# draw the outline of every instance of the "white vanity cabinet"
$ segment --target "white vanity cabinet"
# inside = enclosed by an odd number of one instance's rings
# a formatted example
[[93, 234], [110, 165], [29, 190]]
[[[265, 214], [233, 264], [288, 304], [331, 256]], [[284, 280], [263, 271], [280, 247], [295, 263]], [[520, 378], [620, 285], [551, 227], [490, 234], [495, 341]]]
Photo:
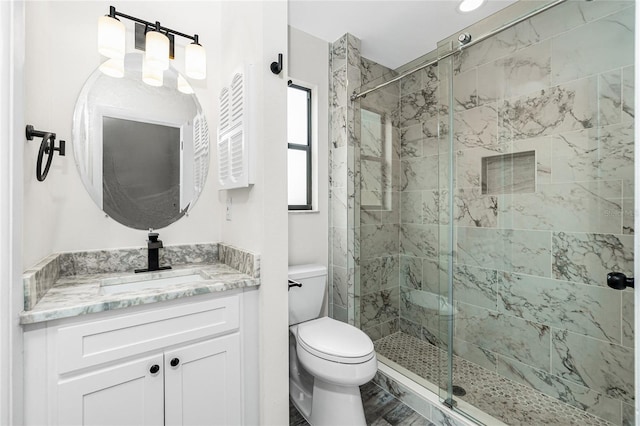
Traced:
[[30, 425], [234, 425], [257, 423], [257, 291], [237, 291], [206, 295], [31, 325], [25, 328], [25, 424]]

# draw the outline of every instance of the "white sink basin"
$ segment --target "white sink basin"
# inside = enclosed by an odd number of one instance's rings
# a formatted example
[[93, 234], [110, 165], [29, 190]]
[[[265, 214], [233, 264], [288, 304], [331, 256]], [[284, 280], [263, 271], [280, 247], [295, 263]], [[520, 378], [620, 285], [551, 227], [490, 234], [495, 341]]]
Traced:
[[179, 271], [170, 271], [145, 273], [133, 276], [108, 278], [101, 281], [101, 294], [113, 294], [136, 291], [153, 288], [161, 288], [172, 285], [189, 283], [207, 280], [208, 278], [202, 275], [196, 270], [183, 270]]

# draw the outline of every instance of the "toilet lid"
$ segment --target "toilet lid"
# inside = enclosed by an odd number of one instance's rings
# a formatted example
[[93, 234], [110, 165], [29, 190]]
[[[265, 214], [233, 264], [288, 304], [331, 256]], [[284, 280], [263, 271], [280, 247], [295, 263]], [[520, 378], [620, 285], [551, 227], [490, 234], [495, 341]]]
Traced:
[[353, 326], [327, 317], [324, 317], [298, 325], [297, 334], [299, 344], [309, 352], [322, 358], [338, 362], [347, 363], [360, 363], [368, 360], [373, 356], [374, 348], [372, 341], [365, 333]]

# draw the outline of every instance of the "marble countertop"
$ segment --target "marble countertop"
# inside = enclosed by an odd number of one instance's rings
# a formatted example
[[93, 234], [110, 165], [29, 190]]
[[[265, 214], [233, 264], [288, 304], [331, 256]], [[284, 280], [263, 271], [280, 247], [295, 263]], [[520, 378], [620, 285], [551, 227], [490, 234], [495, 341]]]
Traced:
[[[105, 311], [199, 295], [230, 290], [239, 288], [260, 286], [260, 279], [241, 272], [223, 263], [178, 266], [171, 270], [137, 274], [119, 272], [72, 275], [59, 277], [52, 286], [35, 305], [32, 309], [21, 313], [20, 320], [21, 324], [29, 324]], [[103, 288], [106, 283], [114, 284], [125, 283], [132, 280], [148, 280], [144, 285], [149, 288], [133, 289], [113, 294], [107, 294]], [[190, 275], [200, 275], [195, 282], [186, 278], [183, 283], [158, 286], [152, 285], [153, 279]]]

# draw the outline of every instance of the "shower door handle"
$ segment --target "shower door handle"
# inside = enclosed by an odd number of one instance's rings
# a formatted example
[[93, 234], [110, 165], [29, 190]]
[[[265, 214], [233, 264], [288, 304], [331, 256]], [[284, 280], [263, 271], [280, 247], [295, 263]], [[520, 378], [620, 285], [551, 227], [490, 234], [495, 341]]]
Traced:
[[634, 278], [627, 278], [624, 273], [616, 272], [611, 272], [607, 274], [607, 285], [612, 288], [619, 290], [623, 290], [628, 287], [634, 288]]

